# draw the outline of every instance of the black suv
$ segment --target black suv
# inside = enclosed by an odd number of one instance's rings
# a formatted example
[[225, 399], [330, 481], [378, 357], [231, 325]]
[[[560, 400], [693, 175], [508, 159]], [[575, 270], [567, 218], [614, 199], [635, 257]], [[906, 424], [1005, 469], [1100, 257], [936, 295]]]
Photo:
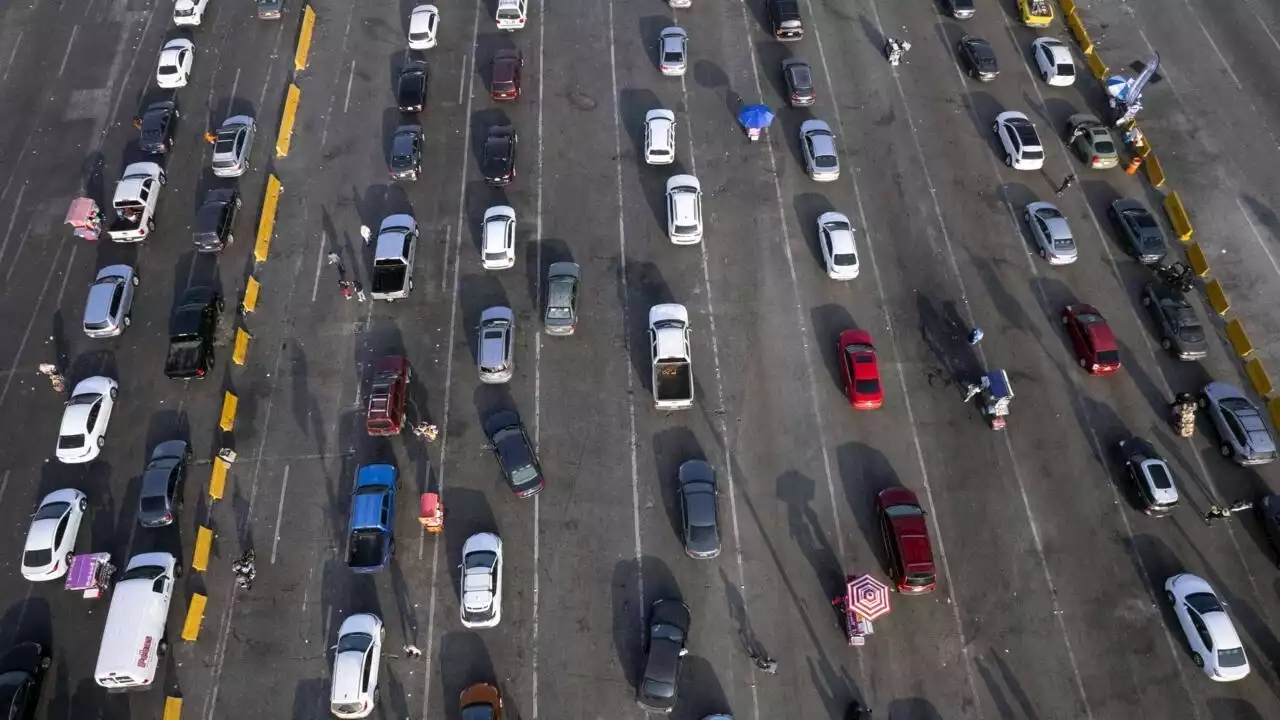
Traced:
[[773, 34], [777, 40], [786, 42], [799, 40], [803, 37], [804, 31], [798, 0], [769, 0], [769, 10]]
[[426, 62], [420, 61], [411, 61], [401, 68], [397, 81], [397, 99], [399, 110], [405, 113], [417, 113], [422, 111], [426, 100], [428, 77]]
[[167, 153], [173, 146], [177, 123], [180, 114], [175, 101], [169, 100], [150, 104], [134, 122], [139, 131], [138, 146], [143, 152], [152, 155], [162, 155]]
[[165, 366], [165, 376], [174, 379], [203, 379], [214, 365], [215, 357], [214, 347], [219, 319], [224, 307], [221, 295], [212, 287], [194, 287], [187, 290], [170, 320], [170, 339]]
[[482, 171], [487, 183], [493, 186], [508, 186], [516, 177], [515, 160], [518, 137], [514, 128], [508, 125], [490, 127], [486, 136], [482, 156]]
[[644, 674], [637, 688], [637, 703], [648, 712], [670, 713], [676, 703], [681, 659], [687, 654], [686, 645], [691, 619], [690, 609], [680, 600], [662, 599], [652, 605], [646, 635], [646, 660]]
[[216, 189], [208, 192], [204, 203], [197, 212], [193, 228], [193, 243], [197, 252], [204, 253], [218, 253], [235, 240], [232, 229], [238, 210], [243, 204], [238, 191], [233, 189]]
[[423, 130], [420, 125], [407, 125], [397, 128], [392, 139], [389, 160], [389, 167], [390, 175], [393, 180], [406, 179], [415, 181], [419, 178], [421, 170]]
[[145, 528], [155, 528], [169, 525], [174, 521], [176, 512], [182, 508], [182, 491], [191, 455], [190, 446], [184, 440], [167, 440], [156, 446], [142, 476], [139, 500], [138, 523]]

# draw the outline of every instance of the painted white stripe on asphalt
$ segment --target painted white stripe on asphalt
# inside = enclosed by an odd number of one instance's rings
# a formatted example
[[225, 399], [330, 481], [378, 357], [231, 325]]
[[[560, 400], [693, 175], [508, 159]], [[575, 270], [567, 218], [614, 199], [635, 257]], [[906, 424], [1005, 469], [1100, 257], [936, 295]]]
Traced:
[[278, 548], [281, 536], [281, 524], [287, 489], [287, 486], [291, 465], [286, 464], [284, 469], [276, 518], [270, 560], [271, 565], [276, 564]]
[[65, 70], [74, 41], [78, 31], [78, 25], [74, 25], [71, 32], [57, 75], [58, 78], [61, 78]]
[[[538, 60], [537, 81], [538, 85], [537, 114], [537, 169], [535, 227], [535, 285], [534, 308], [535, 317], [540, 317], [541, 300], [543, 219], [544, 145], [544, 105], [545, 2], [538, 2]], [[540, 549], [540, 493], [534, 496], [533, 525], [533, 568], [531, 650], [531, 711], [533, 720], [537, 720], [539, 704], [538, 681], [539, 651]], [[540, 447], [540, 401], [541, 379], [540, 365], [543, 334], [540, 327], [534, 331], [534, 446], [536, 457]]]
[[13, 66], [16, 55], [21, 45], [25, 30], [20, 30], [18, 34], [13, 48], [6, 64], [5, 70], [2, 76], [0, 76], [0, 84], [5, 83]]
[[343, 107], [344, 114], [348, 112], [356, 61], [353, 59], [351, 63]]
[[[31, 331], [36, 321], [41, 315], [41, 306], [54, 274], [48, 272], [41, 290], [32, 304], [32, 313], [11, 363], [11, 372], [7, 373], [4, 383], [0, 390], [0, 407], [2, 407], [10, 389], [13, 379], [17, 374], [18, 364], [30, 336]], [[68, 264], [64, 269], [64, 285], [65, 277], [70, 272], [70, 260], [74, 260], [75, 254], [79, 246], [73, 245]], [[60, 243], [50, 264], [55, 265], [65, 243]]]

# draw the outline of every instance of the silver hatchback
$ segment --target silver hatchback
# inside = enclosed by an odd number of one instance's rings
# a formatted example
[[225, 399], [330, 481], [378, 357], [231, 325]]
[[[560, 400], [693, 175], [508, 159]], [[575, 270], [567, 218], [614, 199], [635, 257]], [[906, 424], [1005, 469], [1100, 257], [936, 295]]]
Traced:
[[220, 177], [239, 177], [248, 170], [248, 159], [256, 132], [256, 126], [253, 118], [245, 115], [237, 115], [225, 120], [215, 135], [212, 164], [214, 175]]
[[574, 334], [578, 319], [578, 298], [580, 279], [580, 265], [570, 262], [551, 263], [548, 271], [547, 288], [547, 301], [544, 318], [544, 329], [548, 335], [566, 336]]
[[1224, 382], [1210, 382], [1202, 391], [1199, 401], [1200, 406], [1205, 409], [1221, 440], [1220, 450], [1223, 456], [1243, 466], [1265, 464], [1277, 460], [1277, 449], [1272, 435], [1261, 413], [1251, 400], [1239, 388]]
[[480, 381], [487, 384], [500, 384], [509, 382], [513, 374], [514, 315], [510, 307], [489, 307], [481, 313], [477, 357]]
[[102, 268], [97, 274], [95, 280], [89, 287], [83, 319], [83, 331], [89, 338], [106, 338], [118, 336], [130, 325], [130, 317], [135, 287], [139, 284], [139, 277], [132, 267], [125, 265], [113, 265]]

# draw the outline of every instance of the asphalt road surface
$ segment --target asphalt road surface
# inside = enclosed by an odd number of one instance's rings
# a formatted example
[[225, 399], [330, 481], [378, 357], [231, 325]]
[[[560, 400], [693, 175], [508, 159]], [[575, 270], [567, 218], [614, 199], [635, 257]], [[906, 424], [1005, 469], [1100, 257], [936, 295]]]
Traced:
[[[70, 485], [89, 492], [93, 512], [80, 546], [124, 556], [169, 547], [188, 565], [197, 524], [218, 532], [209, 572], [185, 574], [169, 618], [176, 639], [192, 591], [210, 596], [200, 640], [174, 644], [158, 682], [185, 697], [184, 718], [325, 718], [331, 645], [347, 613], [378, 612], [389, 627], [375, 718], [453, 718], [466, 684], [497, 681], [513, 718], [633, 718], [647, 607], [657, 598], [681, 597], [694, 613], [676, 718], [838, 718], [856, 696], [889, 718], [1262, 718], [1280, 715], [1276, 560], [1251, 518], [1206, 527], [1200, 513], [1262, 492], [1274, 470], [1242, 470], [1220, 459], [1211, 427], [1182, 442], [1167, 427], [1167, 398], [1215, 378], [1244, 382], [1220, 342], [1202, 363], [1180, 363], [1163, 354], [1136, 299], [1149, 274], [1125, 256], [1102, 213], [1120, 195], [1154, 202], [1139, 178], [1081, 168], [1054, 139], [1070, 113], [1101, 106], [1095, 84], [1047, 88], [1024, 61], [1035, 33], [1013, 24], [1013, 2], [989, 3], [963, 24], [940, 16], [934, 3], [863, 2], [856, 9], [804, 3], [808, 34], [799, 44], [772, 41], [762, 4], [696, 2], [674, 16], [692, 40], [686, 77], [659, 76], [656, 38], [674, 15], [662, 2], [532, 4], [528, 28], [510, 35], [494, 29], [490, 7], [442, 7], [441, 46], [424, 53], [431, 69], [423, 179], [390, 183], [385, 148], [401, 118], [392, 92], [411, 6], [322, 3], [289, 157], [271, 157], [300, 8], [290, 3], [281, 23], [214, 0], [203, 26], [188, 34], [171, 27], [169, 4], [103, 0], [72, 7], [42, 0], [4, 9], [0, 34], [0, 310], [0, 411], [7, 440], [0, 449], [1, 561], [0, 644], [37, 637], [55, 648], [39, 718], [159, 718], [163, 692], [108, 697], [91, 679], [106, 605], [19, 578], [19, 554], [30, 512], [44, 492]], [[154, 97], [154, 59], [165, 38], [190, 34], [198, 47], [192, 83], [177, 93], [184, 112], [155, 238], [136, 246], [77, 242], [60, 223], [69, 199], [85, 192], [103, 200], [136, 150], [129, 117]], [[185, 383], [162, 376], [166, 322], [176, 294], [191, 284], [216, 284], [234, 301], [252, 267], [251, 246], [268, 171], [285, 186], [258, 309], [245, 323], [255, 336], [244, 368], [228, 363], [232, 312], [224, 319], [219, 366], [208, 380]], [[847, 648], [830, 603], [847, 573], [885, 573], [874, 494], [897, 484], [915, 490], [929, 510], [940, 588], [924, 598], [898, 598], [864, 649]], [[1161, 591], [1164, 578], [1186, 569], [1206, 577], [1228, 602], [1254, 666], [1244, 682], [1214, 685], [1194, 666]], [[261, 119], [233, 247], [216, 259], [193, 257], [189, 222], [212, 178], [203, 130], [244, 111]], [[101, 460], [79, 467], [51, 460], [60, 407], [35, 366], [57, 361], [76, 379], [103, 372], [121, 380], [121, 396]], [[348, 498], [356, 467], [370, 461], [394, 461], [402, 473], [394, 566], [371, 577], [344, 568]], [[325, 255], [336, 251], [367, 286], [371, 257], [358, 228], [409, 211], [422, 228], [412, 297], [392, 304], [344, 300]], [[680, 301], [692, 311], [697, 407], [663, 416], [652, 408], [645, 323], [649, 306]], [[176, 436], [191, 438], [198, 459], [180, 522], [168, 531], [136, 530], [137, 477], [153, 444]], [[506, 558], [503, 622], [494, 630], [465, 631], [458, 620], [457, 565], [465, 537], [488, 529], [502, 534]], [[365, 438], [362, 394], [375, 358], [400, 352], [414, 363], [411, 417], [440, 425], [439, 440]], [[719, 471], [725, 550], [715, 561], [691, 561], [681, 550], [675, 468], [699, 456]], [[1171, 518], [1153, 520], [1135, 511], [1113, 447], [1131, 433], [1151, 438], [1172, 462], [1185, 502]], [[487, 448], [481, 421], [498, 408], [517, 408], [538, 446], [548, 487], [532, 501], [510, 495]], [[90, 341], [79, 329], [84, 292], [97, 266], [134, 261], [143, 278], [131, 328], [114, 340]], [[1058, 313], [1073, 300], [1098, 306], [1119, 336], [1124, 371], [1104, 379], [1083, 375], [1061, 330]], [[887, 398], [881, 411], [854, 413], [841, 393], [834, 338], [850, 326], [870, 330], [877, 342]], [[809, 111], [782, 109], [765, 142], [750, 146], [733, 119], [740, 101], [783, 105], [779, 61], [794, 54], [813, 64], [820, 101]], [[475, 327], [481, 310], [501, 303], [517, 313], [516, 375], [508, 386], [481, 386], [474, 367]], [[583, 266], [582, 323], [571, 339], [538, 333], [546, 265], [569, 258]], [[1082, 254], [1076, 265], [1051, 269], [1035, 255], [1020, 215], [1034, 199], [1056, 201], [1072, 222]], [[827, 279], [816, 246], [815, 217], [829, 208], [848, 214], [857, 228], [862, 276], [845, 284]], [[665, 238], [665, 177], [693, 172], [703, 183], [706, 240], [678, 248]], [[1044, 172], [1005, 168], [989, 124], [1001, 109], [1026, 111], [1047, 143]], [[519, 259], [512, 271], [483, 272], [477, 256], [480, 217], [494, 203], [517, 208]], [[843, 176], [835, 183], [811, 183], [800, 165], [797, 126], [809, 116], [827, 119], [839, 137]], [[518, 180], [503, 191], [484, 186], [476, 160], [486, 127], [510, 121], [520, 133]], [[1007, 369], [1016, 392], [1008, 431], [991, 432], [961, 390], [983, 367]], [[224, 499], [211, 505], [204, 492], [224, 387], [239, 393], [234, 465]], [[643, 165], [643, 113], [659, 106], [677, 112], [678, 162], [669, 169]], [[978, 86], [959, 72], [953, 47], [964, 32], [988, 37], [1001, 59], [999, 80]], [[525, 53], [524, 96], [514, 104], [488, 100], [488, 58], [505, 46]], [[444, 492], [447, 532], [437, 539], [419, 533], [415, 497], [425, 490]], [[260, 572], [251, 592], [235, 590], [229, 562], [253, 546]], [[908, 61], [893, 71], [879, 54], [885, 33], [912, 39]], [[1245, 180], [1205, 155], [1171, 172], [1181, 180], [1204, 170]], [[743, 646], [759, 645], [780, 662], [776, 677], [754, 671]], [[1082, 179], [1058, 201], [1053, 189], [1071, 172]], [[963, 337], [977, 324], [987, 336], [975, 349]]]

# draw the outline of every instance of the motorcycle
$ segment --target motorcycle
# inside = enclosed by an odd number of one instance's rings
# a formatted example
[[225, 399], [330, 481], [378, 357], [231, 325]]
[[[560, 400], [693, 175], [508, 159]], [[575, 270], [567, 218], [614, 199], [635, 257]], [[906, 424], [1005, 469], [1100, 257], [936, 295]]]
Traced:
[[890, 64], [895, 67], [899, 65], [903, 57], [911, 48], [911, 44], [906, 41], [902, 41], [892, 38], [887, 38], [884, 49], [886, 57]]

